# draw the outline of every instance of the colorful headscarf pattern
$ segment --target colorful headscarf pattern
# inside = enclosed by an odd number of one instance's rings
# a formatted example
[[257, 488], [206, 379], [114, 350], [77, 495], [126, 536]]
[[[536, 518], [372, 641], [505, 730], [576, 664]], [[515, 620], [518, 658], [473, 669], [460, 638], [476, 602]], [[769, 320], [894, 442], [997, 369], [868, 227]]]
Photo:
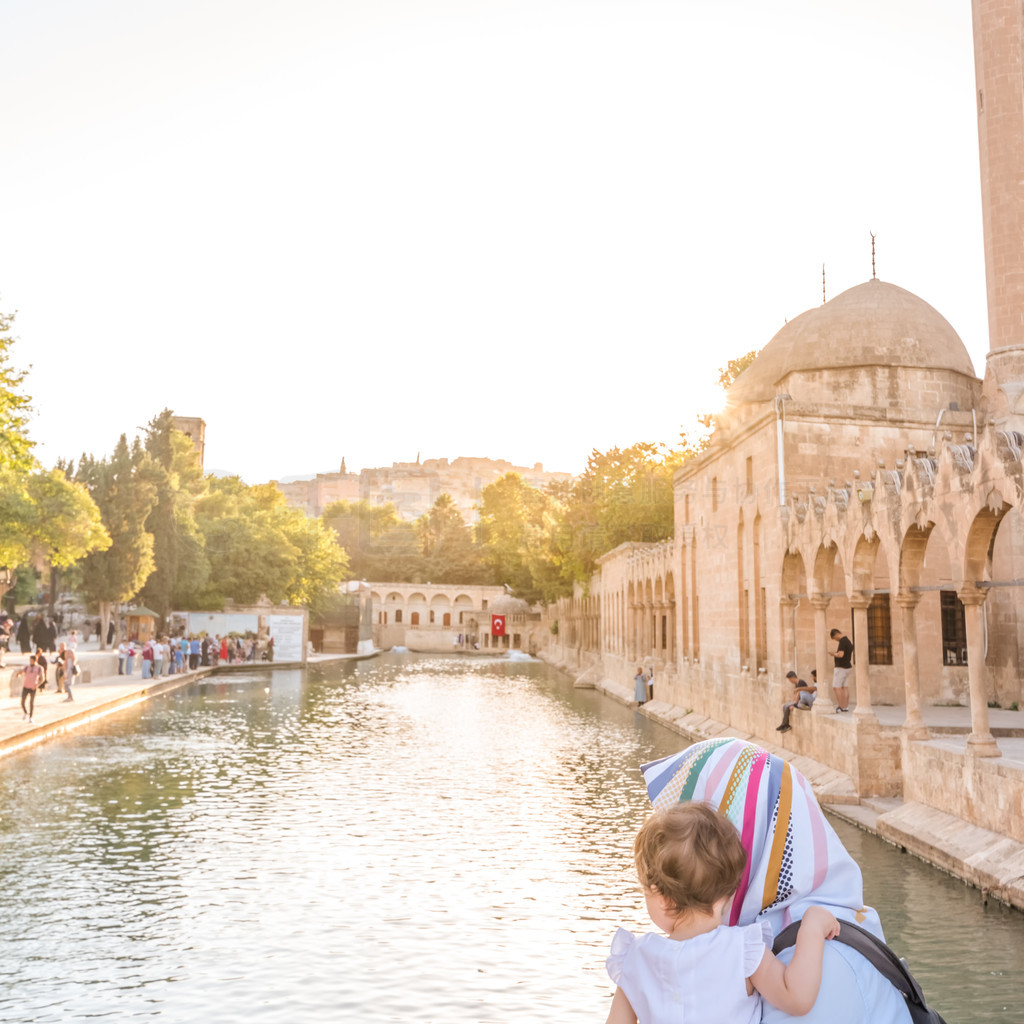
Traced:
[[699, 742], [681, 753], [641, 767], [652, 805], [658, 810], [689, 799], [707, 803], [724, 813], [736, 827], [749, 858], [731, 910], [730, 925], [745, 924], [766, 920], [776, 935], [812, 905], [825, 906], [839, 918], [853, 921], [884, 938], [876, 911], [863, 905], [862, 874], [821, 811], [807, 780], [784, 759], [744, 740], [724, 738]]

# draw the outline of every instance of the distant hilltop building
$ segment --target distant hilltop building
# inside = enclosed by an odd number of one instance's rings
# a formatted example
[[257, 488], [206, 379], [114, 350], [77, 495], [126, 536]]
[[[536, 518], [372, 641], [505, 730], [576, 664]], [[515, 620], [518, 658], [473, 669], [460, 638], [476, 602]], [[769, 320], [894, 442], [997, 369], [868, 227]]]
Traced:
[[450, 494], [467, 523], [477, 520], [475, 506], [479, 503], [484, 488], [509, 472], [518, 473], [527, 484], [539, 488], [555, 481], [570, 481], [573, 474], [545, 471], [541, 462], [531, 468], [516, 466], [505, 460], [460, 457], [450, 462], [447, 458], [393, 464], [389, 467], [364, 469], [358, 474], [345, 472], [344, 460], [339, 473], [317, 474], [313, 479], [275, 483], [285, 495], [290, 505], [301, 508], [310, 516], [319, 516], [332, 502], [364, 500], [374, 505], [394, 504], [401, 519], [412, 521], [427, 513], [441, 494]]
[[172, 427], [184, 433], [193, 443], [198, 457], [200, 469], [204, 470], [205, 426], [205, 422], [202, 418], [194, 417], [186, 417], [174, 416], [172, 420]]

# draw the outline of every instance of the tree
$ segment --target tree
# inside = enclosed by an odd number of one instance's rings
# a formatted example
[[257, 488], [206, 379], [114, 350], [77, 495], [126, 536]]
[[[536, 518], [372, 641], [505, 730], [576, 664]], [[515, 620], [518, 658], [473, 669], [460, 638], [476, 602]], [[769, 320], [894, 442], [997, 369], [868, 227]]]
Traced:
[[373, 505], [366, 500], [352, 501], [339, 500], [326, 507], [321, 516], [321, 520], [332, 529], [349, 560], [349, 570], [354, 578], [371, 578], [366, 569], [374, 556], [376, 543], [386, 534], [400, 523], [395, 504]]
[[444, 493], [438, 496], [430, 510], [416, 522], [427, 579], [431, 582], [464, 584], [484, 582], [489, 575], [480, 550], [451, 495]]
[[[28, 421], [31, 398], [22, 391], [28, 372], [14, 369], [10, 363], [14, 315], [0, 313], [0, 566], [10, 569], [45, 560], [58, 567], [70, 566], [89, 552], [109, 545], [109, 538], [102, 526], [97, 508], [84, 488], [68, 480], [62, 470], [44, 471], [39, 468], [33, 453], [34, 444], [28, 436]], [[0, 584], [0, 597], [7, 590], [9, 581]]]
[[35, 469], [36, 461], [33, 453], [34, 443], [28, 436], [29, 413], [31, 398], [22, 391], [28, 372], [12, 368], [10, 361], [10, 352], [14, 339], [11, 333], [15, 315], [0, 313], [0, 471], [24, 475]]
[[166, 620], [179, 596], [195, 593], [204, 587], [209, 577], [209, 565], [194, 514], [194, 504], [206, 487], [193, 445], [185, 435], [173, 428], [173, 412], [166, 408], [148, 424], [144, 445], [152, 460], [157, 499], [145, 526], [153, 534], [155, 570], [148, 578], [139, 599]]
[[101, 462], [87, 455], [79, 461], [77, 479], [86, 486], [99, 509], [111, 542], [108, 548], [90, 553], [82, 564], [82, 589], [87, 599], [98, 605], [102, 624], [101, 638], [105, 639], [113, 605], [132, 600], [155, 568], [153, 535], [144, 527], [157, 499], [156, 473], [151, 459], [137, 440], [130, 448], [125, 435], [121, 435], [112, 457]]
[[482, 493], [476, 533], [495, 581], [509, 586], [515, 594], [531, 603], [539, 601], [550, 602], [569, 592], [571, 587], [562, 576], [552, 548], [552, 539], [563, 508], [552, 493], [539, 490], [525, 483], [519, 474], [510, 472], [485, 488]]
[[717, 383], [726, 393], [740, 374], [756, 359], [760, 350], [754, 349], [737, 358], [730, 359], [725, 367], [720, 367], [718, 371], [719, 375]]
[[586, 583], [596, 568], [596, 558], [623, 543], [660, 541], [672, 535], [674, 523], [672, 480], [674, 466], [661, 446], [648, 442], [639, 442], [625, 449], [614, 448], [604, 453], [593, 450], [583, 474], [572, 484], [554, 541], [567, 579]]
[[273, 603], [309, 604], [314, 610], [336, 592], [347, 571], [347, 560], [334, 535], [320, 520], [308, 520], [302, 511], [288, 506], [283, 494], [272, 484], [249, 486], [236, 477], [210, 479], [208, 492], [195, 501], [196, 518], [210, 565], [209, 581], [190, 602], [196, 608], [221, 608], [227, 599], [242, 604], [254, 604], [264, 595]]

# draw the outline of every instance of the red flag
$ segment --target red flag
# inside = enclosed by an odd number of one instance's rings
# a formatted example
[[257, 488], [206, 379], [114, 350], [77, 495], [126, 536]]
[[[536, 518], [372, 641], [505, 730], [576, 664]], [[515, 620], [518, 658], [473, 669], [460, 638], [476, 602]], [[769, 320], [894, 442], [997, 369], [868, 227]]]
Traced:
[[491, 630], [491, 635], [496, 637], [505, 636], [505, 615], [492, 615]]

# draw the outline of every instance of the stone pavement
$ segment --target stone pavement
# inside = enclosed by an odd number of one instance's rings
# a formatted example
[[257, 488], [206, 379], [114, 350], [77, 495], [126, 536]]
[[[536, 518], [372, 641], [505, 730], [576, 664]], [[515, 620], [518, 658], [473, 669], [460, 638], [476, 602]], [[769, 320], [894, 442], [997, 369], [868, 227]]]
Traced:
[[[55, 668], [49, 665], [47, 688], [37, 694], [32, 722], [25, 720], [20, 705], [20, 684], [12, 681], [16, 670], [28, 664], [28, 656], [11, 652], [5, 658], [6, 668], [0, 670], [0, 758], [19, 750], [62, 734], [84, 724], [151, 697], [180, 687], [216, 672], [288, 667], [285, 663], [255, 662], [204, 668], [145, 680], [141, 678], [141, 660], [137, 655], [133, 675], [118, 675], [116, 653], [98, 651], [98, 640], [79, 644], [77, 651], [83, 672], [73, 686], [74, 702], [66, 702], [64, 693], [56, 693]], [[345, 655], [314, 655], [310, 664], [351, 658]]]
[[[694, 742], [722, 735], [749, 740], [787, 760], [807, 778], [820, 803], [831, 812], [979, 888], [983, 899], [993, 898], [1024, 911], [1024, 844], [922, 804], [895, 798], [860, 798], [850, 777], [808, 757], [793, 754], [773, 740], [747, 734], [728, 725], [654, 699], [636, 710]], [[922, 716], [934, 737], [928, 743], [963, 754], [970, 731], [970, 710], [965, 707], [925, 707]], [[1024, 712], [990, 708], [990, 729], [1003, 756], [999, 760], [1009, 771], [1024, 771]], [[591, 686], [624, 704], [634, 704], [632, 689], [610, 680], [590, 677], [576, 685]], [[884, 729], [899, 730], [906, 718], [905, 706], [877, 706], [873, 710]]]

